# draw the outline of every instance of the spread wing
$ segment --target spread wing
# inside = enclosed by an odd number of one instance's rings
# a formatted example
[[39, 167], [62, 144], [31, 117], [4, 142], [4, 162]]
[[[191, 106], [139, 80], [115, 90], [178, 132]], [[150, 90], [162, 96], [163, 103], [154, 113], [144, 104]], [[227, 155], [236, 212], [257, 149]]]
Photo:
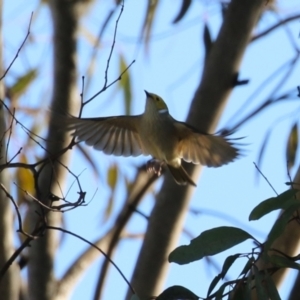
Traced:
[[100, 150], [107, 154], [112, 154], [118, 156], [137, 156], [142, 154], [147, 155], [147, 152], [144, 148], [137, 129], [140, 116], [121, 116], [101, 118], [78, 118], [71, 116], [67, 116], [64, 121], [67, 130], [75, 131], [71, 134], [76, 137], [79, 141], [83, 141], [88, 145], [93, 146], [96, 150]]
[[179, 142], [177, 146], [176, 153], [179, 153], [179, 156], [185, 161], [203, 165], [210, 167], [217, 167], [230, 162], [234, 160], [239, 154], [239, 150], [233, 146], [233, 144], [224, 136], [220, 135], [216, 135], [204, 134], [199, 132], [195, 129], [184, 123], [180, 122], [176, 122], [175, 125], [179, 133]]

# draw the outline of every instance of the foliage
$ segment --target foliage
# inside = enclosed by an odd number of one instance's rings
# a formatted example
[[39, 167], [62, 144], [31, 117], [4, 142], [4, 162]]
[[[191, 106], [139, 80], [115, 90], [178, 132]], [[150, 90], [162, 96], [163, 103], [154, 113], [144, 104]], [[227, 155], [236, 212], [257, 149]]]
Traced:
[[[286, 226], [290, 222], [299, 222], [298, 210], [300, 203], [296, 198], [296, 194], [300, 191], [295, 189], [290, 189], [275, 197], [273, 197], [262, 202], [253, 209], [249, 216], [249, 221], [257, 220], [275, 210], [281, 209], [282, 213], [271, 229], [266, 242], [260, 242], [244, 230], [234, 227], [221, 227], [215, 228], [202, 232], [199, 236], [192, 240], [190, 244], [185, 246], [180, 246], [170, 253], [169, 258], [169, 262], [173, 262], [179, 264], [187, 264], [222, 252], [248, 239], [252, 239], [257, 246], [247, 253], [236, 253], [229, 256], [224, 261], [221, 273], [216, 276], [212, 281], [208, 289], [207, 296], [200, 299], [222, 299], [231, 294], [231, 299], [251, 299], [251, 291], [255, 289], [258, 299], [281, 299], [271, 276], [280, 269], [285, 268], [289, 268], [300, 270], [300, 264], [295, 262], [300, 260], [300, 256], [291, 257], [277, 250], [270, 247], [275, 239], [281, 235]], [[240, 272], [239, 277], [234, 280], [226, 281], [216, 289], [217, 285], [223, 280], [234, 263], [242, 258], [248, 259]], [[256, 265], [257, 260], [261, 255], [266, 262], [272, 263], [272, 267], [260, 270]], [[182, 286], [182, 295], [180, 299], [196, 299], [190, 296], [191, 291], [185, 290]], [[171, 290], [169, 299], [176, 299], [177, 290]]]

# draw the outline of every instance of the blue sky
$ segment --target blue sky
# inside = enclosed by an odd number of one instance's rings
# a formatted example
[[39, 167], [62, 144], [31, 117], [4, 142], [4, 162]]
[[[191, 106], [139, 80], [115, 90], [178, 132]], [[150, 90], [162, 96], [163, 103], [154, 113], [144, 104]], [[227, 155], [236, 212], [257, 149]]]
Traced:
[[[221, 23], [218, 2], [195, 2], [183, 21], [176, 25], [170, 24], [180, 7], [165, 1], [159, 5], [148, 50], [137, 42], [144, 16], [146, 2], [127, 0], [119, 25], [115, 50], [109, 71], [109, 82], [118, 77], [118, 65], [121, 54], [129, 64], [133, 59], [137, 60], [130, 70], [133, 98], [131, 114], [143, 113], [145, 101], [144, 89], [159, 94], [166, 102], [173, 117], [181, 121], [186, 119], [190, 103], [201, 75], [204, 53], [202, 38], [204, 22], [208, 24], [214, 39]], [[222, 225], [240, 226], [262, 241], [276, 218], [277, 212], [270, 214], [259, 221], [248, 223], [248, 214], [261, 201], [275, 195], [263, 178], [258, 178], [253, 162], [257, 162], [259, 150], [270, 126], [274, 126], [274, 132], [271, 137], [260, 169], [279, 193], [287, 188], [284, 183], [288, 180], [285, 159], [285, 147], [289, 128], [298, 118], [296, 100], [277, 104], [258, 115], [237, 130], [235, 137], [245, 137], [245, 155], [232, 164], [216, 169], [204, 168], [193, 196], [191, 208], [201, 211], [199, 215], [187, 214], [185, 229], [195, 237], [205, 230]], [[34, 84], [20, 100], [20, 105], [39, 108], [46, 110], [49, 104], [51, 92], [52, 58], [51, 40], [52, 30], [48, 8], [37, 1], [19, 3], [4, 0], [4, 56], [6, 65], [13, 58], [26, 33], [31, 11], [35, 13], [30, 38], [6, 79], [8, 84], [30, 67], [39, 67], [39, 75]], [[250, 80], [248, 85], [235, 88], [217, 129], [233, 125], [265, 99], [280, 80], [280, 75], [250, 102], [249, 98], [261, 83], [294, 54], [288, 35], [292, 36], [298, 47], [300, 26], [298, 20], [288, 25], [288, 32], [282, 29], [275, 31], [267, 37], [250, 45], [246, 52], [241, 65], [240, 78]], [[96, 195], [89, 205], [64, 214], [66, 228], [92, 241], [103, 234], [112, 222], [103, 223], [103, 214], [110, 192], [106, 183], [106, 173], [109, 166], [116, 164], [122, 169], [115, 200], [113, 212], [115, 216], [123, 203], [125, 191], [124, 176], [134, 177], [135, 167], [145, 162], [148, 158], [121, 158], [111, 157], [87, 148], [96, 161], [101, 174], [100, 178], [95, 178], [91, 169], [78, 150], [74, 151], [70, 165], [75, 174], [84, 171], [80, 178], [90, 200], [97, 189]], [[79, 72], [78, 77], [78, 102], [81, 89], [81, 76], [85, 75], [92, 50], [92, 43], [109, 9], [113, 7], [113, 1], [98, 1], [80, 23], [78, 51]], [[172, 264], [165, 286], [182, 285], [190, 289], [199, 296], [205, 296], [210, 282], [219, 272], [203, 261], [184, 266]], [[124, 100], [116, 85], [89, 104], [84, 112], [84, 116], [104, 116], [124, 114]], [[90, 87], [85, 93], [86, 100], [102, 87], [107, 57], [110, 50], [116, 15], [105, 32], [98, 54]], [[118, 250], [113, 259], [129, 280], [141, 243], [141, 239], [126, 239], [120, 242]], [[73, 237], [65, 236], [56, 261], [56, 272], [59, 277], [67, 267], [88, 246]], [[72, 300], [91, 299], [103, 257], [100, 257], [90, 268], [72, 295]], [[121, 299], [128, 288], [115, 269], [111, 267], [103, 299]], [[252, 250], [252, 242], [247, 242], [224, 253], [211, 258], [220, 266], [228, 255]], [[129, 233], [142, 234], [148, 224], [141, 216], [135, 215], [127, 228]], [[300, 8], [296, 1], [281, 2], [277, 12], [283, 16], [298, 13]], [[277, 94], [294, 87], [299, 86], [299, 69], [297, 65], [292, 76]], [[269, 11], [261, 21], [257, 33], [277, 22], [278, 18]], [[150, 193], [138, 208], [147, 215], [153, 206], [154, 198]], [[32, 124], [33, 118], [21, 112], [19, 117], [28, 124]], [[188, 244], [191, 237], [183, 233], [178, 244]], [[235, 113], [246, 102], [250, 105], [234, 118]], [[284, 299], [289, 287], [285, 284], [280, 292]], [[280, 123], [275, 121], [285, 114], [292, 115]], [[238, 263], [230, 279], [239, 273], [241, 267]], [[18, 147], [23, 141], [21, 136], [14, 146]], [[292, 282], [293, 274], [285, 281]], [[224, 218], [219, 217], [220, 212], [228, 217]], [[160, 180], [155, 187], [156, 192], [160, 185]]]

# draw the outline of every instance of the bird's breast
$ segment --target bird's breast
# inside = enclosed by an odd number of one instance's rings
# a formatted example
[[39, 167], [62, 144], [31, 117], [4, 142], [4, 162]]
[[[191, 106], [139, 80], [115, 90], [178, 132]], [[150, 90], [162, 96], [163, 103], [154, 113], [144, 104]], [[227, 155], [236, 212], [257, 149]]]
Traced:
[[139, 128], [140, 134], [141, 139], [144, 146], [146, 148], [150, 155], [157, 159], [165, 161], [173, 160], [176, 156], [175, 150], [178, 140], [176, 134], [176, 130], [174, 126], [171, 118], [164, 116], [159, 115], [154, 118], [143, 118], [141, 123], [141, 127]]

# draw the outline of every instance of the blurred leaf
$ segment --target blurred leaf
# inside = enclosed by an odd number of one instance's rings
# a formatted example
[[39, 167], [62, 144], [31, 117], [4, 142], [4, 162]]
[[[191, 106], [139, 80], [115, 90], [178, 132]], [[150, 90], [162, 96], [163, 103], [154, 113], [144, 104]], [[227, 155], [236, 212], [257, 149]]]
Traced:
[[157, 7], [159, 1], [157, 0], [148, 0], [148, 2], [146, 14], [144, 22], [141, 33], [141, 40], [144, 40], [146, 48], [147, 48], [150, 38], [151, 29], [152, 29], [153, 22]]
[[103, 224], [104, 223], [108, 220], [112, 213], [114, 204], [114, 193], [112, 192], [108, 200], [107, 204], [105, 208], [105, 210], [102, 220]]
[[288, 139], [286, 149], [286, 160], [288, 164], [288, 169], [291, 169], [294, 165], [296, 157], [296, 155], [298, 147], [298, 125], [296, 121], [295, 123], [291, 129]]
[[118, 178], [118, 168], [116, 164], [113, 164], [113, 165], [109, 167], [107, 175], [107, 182], [112, 191], [113, 190], [115, 189]]
[[277, 267], [282, 268], [290, 268], [295, 269], [299, 271], [300, 271], [300, 264], [296, 263], [293, 259], [287, 257], [276, 255], [272, 255], [268, 257], [268, 261], [269, 261]]
[[207, 58], [208, 55], [211, 49], [213, 43], [212, 40], [209, 28], [208, 27], [207, 23], [205, 23], [204, 28], [203, 38], [204, 42], [205, 50], [205, 57]]
[[[29, 169], [23, 168], [19, 167], [21, 168], [17, 168], [16, 173], [16, 181], [18, 186], [31, 194], [35, 194], [35, 183], [34, 179], [33, 174]], [[26, 196], [23, 191], [18, 188], [17, 190], [18, 200], [18, 205], [22, 205], [24, 202], [26, 198]], [[26, 156], [24, 154], [20, 154], [20, 162], [26, 164], [28, 163]]]
[[107, 183], [111, 190], [111, 193], [108, 200], [107, 206], [106, 206], [104, 215], [103, 222], [107, 221], [111, 214], [113, 210], [114, 198], [115, 190], [118, 179], [118, 166], [115, 164], [114, 164], [110, 166], [107, 172]]
[[177, 285], [168, 288], [159, 295], [156, 299], [157, 300], [176, 300], [180, 299], [189, 300], [197, 300], [200, 298], [188, 289], [182, 286], [175, 286]]
[[173, 25], [174, 24], [178, 22], [184, 17], [190, 6], [192, 2], [191, 0], [182, 0], [182, 2], [180, 10], [178, 14], [173, 21]]
[[[131, 85], [131, 80], [129, 70], [122, 75], [122, 80], [119, 81], [119, 86], [121, 89], [123, 93], [125, 102], [125, 113], [126, 115], [130, 115], [131, 113], [131, 104], [132, 100]], [[119, 70], [120, 74], [126, 69], [128, 65], [126, 63], [123, 56], [120, 55]]]
[[256, 206], [252, 211], [249, 216], [249, 221], [256, 220], [273, 211], [279, 209], [286, 209], [296, 202], [295, 196], [298, 191], [298, 190], [293, 189], [289, 189], [276, 197], [273, 197], [261, 202], [261, 203]]
[[287, 224], [290, 220], [293, 214], [300, 206], [300, 201], [296, 201], [298, 202], [293, 204], [283, 212], [281, 216], [277, 219], [270, 232], [269, 233], [266, 243], [265, 242], [264, 253], [265, 253], [269, 250], [273, 243], [283, 232], [284, 231]]
[[90, 154], [90, 153], [87, 147], [83, 147], [83, 145], [79, 143], [77, 144], [78, 150], [79, 150], [90, 165], [93, 171], [96, 178], [98, 178], [100, 177], [100, 173], [97, 166], [94, 161]]
[[37, 75], [37, 69], [34, 69], [30, 70], [25, 74], [17, 78], [15, 82], [12, 86], [8, 88], [9, 92], [9, 96], [13, 99], [19, 98], [18, 97], [22, 94], [23, 94], [30, 85], [33, 82]]
[[169, 257], [169, 262], [174, 262], [180, 264], [186, 264], [194, 261], [199, 260], [206, 256], [210, 256], [224, 251], [248, 239], [254, 239], [250, 234], [241, 229], [234, 227], [230, 227], [224, 226], [211, 229], [203, 232], [196, 238], [191, 241], [190, 245], [181, 246], [172, 251]]

